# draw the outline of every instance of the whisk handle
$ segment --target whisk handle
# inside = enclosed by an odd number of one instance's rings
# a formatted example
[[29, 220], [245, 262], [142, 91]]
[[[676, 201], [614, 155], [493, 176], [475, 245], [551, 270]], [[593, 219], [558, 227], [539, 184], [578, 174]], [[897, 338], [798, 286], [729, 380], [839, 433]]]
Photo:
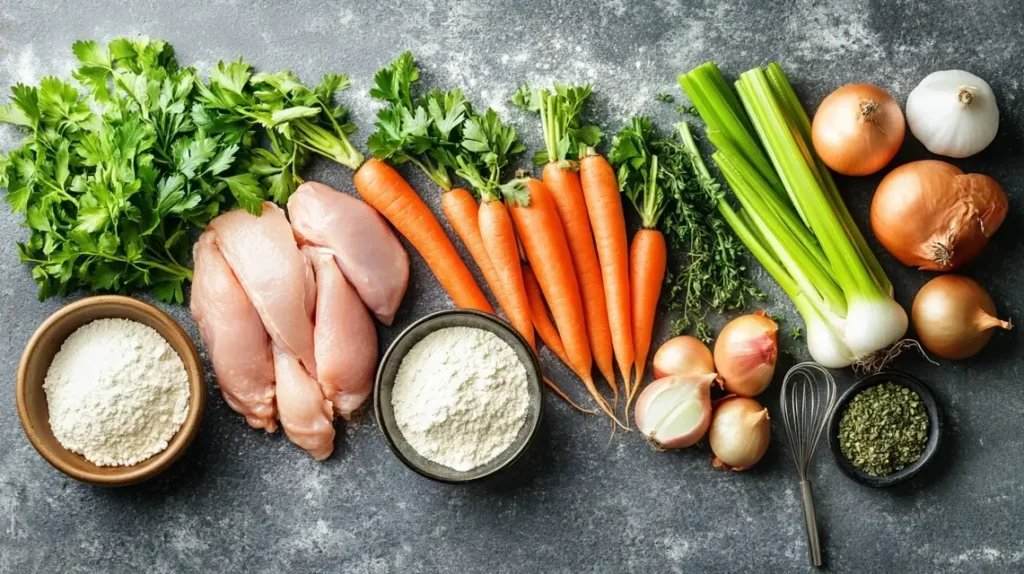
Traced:
[[805, 523], [805, 530], [807, 538], [810, 562], [813, 566], [818, 567], [822, 566], [822, 555], [818, 529], [817, 527], [814, 504], [813, 500], [810, 479], [800, 481], [801, 494], [803, 503]]

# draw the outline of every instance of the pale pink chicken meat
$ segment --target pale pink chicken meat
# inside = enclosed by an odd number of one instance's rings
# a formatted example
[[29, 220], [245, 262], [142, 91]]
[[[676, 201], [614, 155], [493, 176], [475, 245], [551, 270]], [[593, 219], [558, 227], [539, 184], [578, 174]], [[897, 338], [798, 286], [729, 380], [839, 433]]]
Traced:
[[297, 246], [291, 227], [282, 210], [272, 203], [264, 202], [262, 216], [255, 216], [243, 210], [235, 210], [221, 215], [211, 221], [208, 228], [215, 232], [216, 243], [241, 286], [259, 315], [266, 330], [273, 342], [285, 352], [298, 359], [309, 373], [316, 373], [313, 333], [313, 317], [316, 288], [310, 263]]
[[323, 460], [329, 457], [333, 450], [335, 434], [331, 402], [325, 399], [322, 391], [316, 380], [308, 374], [297, 358], [282, 349], [276, 343], [272, 345], [277, 386], [277, 404], [280, 420], [285, 433], [292, 442], [305, 450], [317, 460]]
[[327, 399], [331, 401], [335, 412], [347, 420], [362, 404], [370, 393], [377, 360], [377, 338], [373, 320], [357, 293], [341, 272], [331, 250], [306, 246], [302, 249], [312, 262], [316, 274], [317, 296], [314, 336], [314, 343], [317, 366], [317, 379]]
[[190, 308], [199, 328], [200, 335], [208, 350], [222, 395], [231, 408], [244, 416], [247, 423], [254, 428], [273, 432], [277, 429], [275, 403], [274, 369], [270, 339], [256, 310], [251, 303], [218, 249], [214, 231], [205, 231], [194, 245], [194, 272]]
[[329, 248], [334, 254], [340, 269], [366, 306], [383, 324], [390, 325], [406, 290], [409, 276], [409, 258], [401, 243], [383, 218], [370, 206], [358, 199], [319, 183], [307, 182], [300, 186], [288, 201], [288, 211], [294, 233], [301, 243]]

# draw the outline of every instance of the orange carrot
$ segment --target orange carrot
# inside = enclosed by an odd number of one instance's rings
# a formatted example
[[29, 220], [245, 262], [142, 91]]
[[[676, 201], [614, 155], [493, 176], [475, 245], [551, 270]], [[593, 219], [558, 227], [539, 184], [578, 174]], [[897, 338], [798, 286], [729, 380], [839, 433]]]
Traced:
[[602, 274], [578, 172], [570, 162], [549, 162], [543, 169], [543, 181], [550, 191], [567, 240], [583, 304], [591, 352], [599, 370], [608, 382], [617, 400], [618, 388], [614, 374], [612, 341]]
[[[456, 233], [468, 249], [502, 308], [508, 308], [502, 302], [503, 292], [500, 288], [500, 278], [489, 257], [484, 246], [478, 222], [479, 204], [469, 191], [463, 188], [454, 188], [442, 194], [442, 209]], [[547, 313], [540, 289], [532, 272], [528, 265], [523, 265], [522, 271], [531, 313], [536, 333], [541, 335], [543, 341], [564, 364], [568, 364], [560, 338]], [[577, 404], [552, 381], [544, 376], [544, 383], [558, 396], [576, 410], [586, 414], [593, 414], [597, 411], [584, 408]], [[534, 314], [534, 304], [539, 302], [542, 320]]]
[[390, 221], [394, 226], [418, 251], [457, 307], [475, 309], [493, 314], [493, 310], [471, 273], [429, 208], [395, 169], [375, 158], [370, 158], [355, 172], [354, 181], [357, 190], [363, 199]]
[[528, 205], [511, 203], [510, 211], [524, 249], [534, 271], [562, 338], [569, 364], [580, 378], [601, 409], [617, 422], [609, 404], [597, 390], [591, 377], [592, 358], [587, 337], [584, 311], [567, 241], [549, 190], [538, 180], [529, 177], [524, 183], [529, 199]]
[[499, 199], [484, 199], [478, 214], [479, 230], [486, 253], [497, 277], [497, 284], [492, 287], [509, 321], [524, 337], [536, 353], [534, 329], [528, 300], [524, 284], [515, 229], [506, 207]]
[[448, 221], [459, 238], [466, 247], [477, 266], [480, 270], [488, 286], [502, 308], [507, 307], [502, 299], [503, 293], [500, 287], [500, 277], [490, 259], [484, 246], [479, 227], [479, 206], [477, 201], [470, 191], [464, 188], [454, 188], [443, 193], [441, 199], [441, 207]]
[[559, 333], [549, 316], [540, 286], [531, 267], [527, 264], [522, 267], [523, 277], [530, 308], [531, 315], [536, 332], [544, 343], [563, 364], [569, 366], [569, 362]]
[[543, 379], [544, 383], [559, 397], [574, 409], [585, 414], [597, 414], [598, 411], [584, 408], [575, 402], [551, 380], [545, 376]]
[[650, 347], [656, 311], [667, 263], [667, 250], [664, 235], [656, 229], [645, 228], [637, 232], [633, 239], [630, 249], [629, 265], [632, 323], [632, 332], [635, 348], [636, 378], [628, 396], [626, 406], [627, 412], [634, 396], [641, 383]]
[[623, 376], [627, 397], [630, 393], [631, 369], [635, 359], [635, 353], [632, 332], [629, 285], [628, 247], [624, 213], [616, 175], [611, 166], [603, 156], [592, 154], [582, 158], [580, 162], [580, 177], [590, 221], [593, 231], [604, 284], [610, 328], [615, 357]]

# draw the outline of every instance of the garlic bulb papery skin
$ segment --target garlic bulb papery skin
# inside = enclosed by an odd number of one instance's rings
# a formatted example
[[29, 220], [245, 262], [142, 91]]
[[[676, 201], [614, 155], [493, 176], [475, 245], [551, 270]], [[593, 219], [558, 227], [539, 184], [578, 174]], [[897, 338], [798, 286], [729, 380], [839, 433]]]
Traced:
[[905, 114], [912, 134], [932, 153], [955, 158], [964, 158], [980, 152], [992, 142], [998, 132], [999, 112], [994, 94], [986, 81], [970, 73], [960, 70], [948, 70], [931, 73], [908, 96]]

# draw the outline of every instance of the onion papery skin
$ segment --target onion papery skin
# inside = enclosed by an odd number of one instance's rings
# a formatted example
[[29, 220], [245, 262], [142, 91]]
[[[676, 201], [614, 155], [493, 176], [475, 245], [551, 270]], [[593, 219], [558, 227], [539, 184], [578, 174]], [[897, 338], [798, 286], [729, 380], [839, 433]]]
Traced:
[[673, 338], [665, 342], [656, 352], [653, 359], [654, 379], [659, 379], [669, 376], [703, 375], [715, 372], [713, 355], [710, 349], [700, 340], [691, 336], [686, 335]]
[[714, 362], [726, 392], [747, 397], [757, 396], [770, 385], [778, 357], [777, 324], [762, 311], [758, 311], [752, 314], [740, 316], [731, 321], [725, 326], [715, 342], [714, 355]]
[[714, 467], [735, 471], [743, 471], [755, 465], [763, 456], [770, 441], [770, 419], [767, 409], [757, 401], [751, 398], [730, 396], [723, 399], [716, 404], [711, 426], [708, 433], [710, 446], [714, 456], [713, 461]]
[[887, 165], [899, 151], [905, 135], [905, 120], [899, 105], [885, 90], [870, 84], [850, 84], [837, 89], [825, 98], [814, 115], [812, 126], [812, 140], [815, 151], [829, 168], [844, 175], [861, 176], [875, 173]]
[[887, 251], [906, 265], [934, 271], [952, 271], [975, 258], [1002, 224], [1008, 209], [1007, 195], [993, 178], [980, 174], [966, 174], [955, 166], [939, 160], [922, 160], [903, 165], [890, 172], [878, 186], [871, 205], [871, 225], [876, 236]]
[[[697, 376], [675, 376], [658, 379], [646, 387], [637, 398], [634, 414], [637, 427], [653, 447], [657, 450], [664, 450], [684, 448], [694, 445], [704, 437], [711, 423], [712, 411], [710, 389], [717, 376], [711, 373]], [[679, 416], [683, 416], [682, 409], [692, 408], [696, 405], [702, 410], [696, 420], [684, 429], [674, 428]]]
[[948, 274], [934, 278], [922, 287], [915, 298], [912, 310], [913, 322], [919, 339], [928, 351], [942, 358], [953, 360], [961, 360], [976, 355], [989, 342], [996, 328], [1009, 329], [1013, 327], [1009, 322], [998, 319], [995, 305], [989, 293], [974, 280], [960, 275]]

